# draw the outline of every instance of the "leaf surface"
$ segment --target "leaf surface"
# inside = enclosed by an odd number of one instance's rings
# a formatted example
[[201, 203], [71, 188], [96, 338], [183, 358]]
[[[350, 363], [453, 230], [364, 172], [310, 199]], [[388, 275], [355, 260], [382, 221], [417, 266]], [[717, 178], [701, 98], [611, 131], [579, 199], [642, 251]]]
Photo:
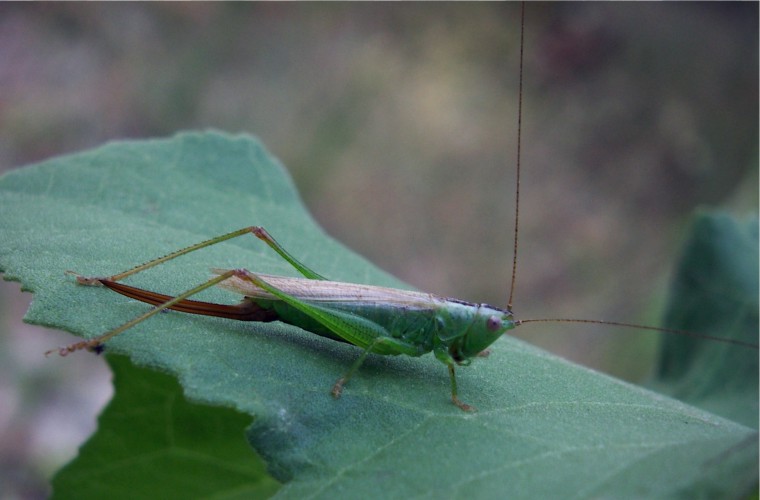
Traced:
[[[436, 497], [653, 496], [745, 493], [757, 483], [757, 431], [741, 424], [567, 362], [508, 337], [495, 343], [491, 356], [458, 371], [460, 397], [480, 410], [466, 415], [449, 402], [449, 380], [444, 366], [431, 356], [419, 358], [370, 356], [337, 402], [329, 394], [330, 387], [359, 354], [359, 350], [279, 323], [254, 324], [171, 313], [159, 315], [108, 342], [108, 353], [128, 355], [135, 364], [175, 374], [191, 402], [231, 408], [256, 418], [246, 434], [276, 479], [285, 483], [278, 496], [324, 498], [371, 496]], [[63, 272], [70, 269], [87, 275], [109, 275], [168, 252], [247, 225], [264, 225], [294, 256], [330, 279], [390, 286], [405, 286], [327, 237], [306, 212], [287, 173], [254, 138], [209, 132], [180, 134], [170, 139], [113, 143], [91, 151], [54, 159], [7, 175], [0, 180], [0, 269], [36, 295], [26, 320], [91, 338], [142, 313], [147, 307], [101, 288], [76, 286]], [[209, 278], [209, 267], [244, 267], [265, 273], [297, 275], [255, 238], [240, 238], [181, 258], [128, 279], [129, 284], [173, 295]], [[200, 300], [234, 303], [240, 298], [221, 290], [205, 291]], [[85, 450], [62, 474], [83, 474]], [[137, 416], [124, 424], [137, 428], [153, 425]], [[114, 421], [104, 418], [95, 438], [119, 429], [103, 428]], [[56, 362], [76, 362], [76, 355]]]
[[280, 486], [266, 473], [265, 465], [251, 450], [244, 440], [242, 431], [250, 422], [250, 417], [228, 409], [190, 404], [184, 399], [181, 387], [173, 377], [148, 369], [138, 368], [123, 356], [109, 356], [109, 363], [114, 373], [115, 396], [99, 417], [99, 430], [80, 450], [78, 458], [59, 471], [53, 481], [54, 498], [108, 498], [112, 500], [140, 498], [195, 498], [205, 496], [232, 498], [260, 498], [272, 495]]

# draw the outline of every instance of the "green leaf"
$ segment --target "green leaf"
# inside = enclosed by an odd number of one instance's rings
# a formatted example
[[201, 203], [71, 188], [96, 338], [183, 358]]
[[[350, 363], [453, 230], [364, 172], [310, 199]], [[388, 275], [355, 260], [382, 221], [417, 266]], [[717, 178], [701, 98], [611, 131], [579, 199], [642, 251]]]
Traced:
[[[758, 220], [755, 216], [741, 223], [726, 214], [714, 213], [701, 213], [696, 216], [676, 273], [665, 322], [668, 327], [757, 344], [760, 327], [758, 316], [758, 275]], [[758, 428], [758, 353], [750, 349], [738, 349], [732, 345], [714, 342], [695, 342], [690, 338], [670, 336], [666, 341], [661, 357], [656, 388], [681, 400], [749, 426]]]
[[109, 356], [109, 363], [114, 373], [115, 396], [99, 417], [99, 431], [81, 448], [78, 458], [60, 471], [53, 480], [54, 498], [108, 498], [112, 500], [155, 497], [170, 498], [190, 498], [204, 496], [260, 498], [272, 495], [280, 486], [266, 474], [264, 463], [253, 454], [242, 438], [243, 430], [250, 422], [250, 417], [228, 409], [189, 404], [182, 395], [182, 389], [174, 378], [152, 370], [137, 368], [122, 356]]
[[[286, 483], [277, 495], [284, 497], [431, 496], [468, 497], [616, 496], [735, 495], [749, 491], [757, 482], [757, 430], [572, 364], [511, 338], [495, 343], [491, 356], [457, 372], [461, 399], [480, 408], [476, 414], [465, 414], [450, 403], [447, 370], [431, 356], [419, 358], [371, 356], [337, 402], [328, 394], [331, 386], [357, 356], [359, 350], [279, 323], [254, 324], [171, 313], [152, 318], [109, 342], [107, 352], [127, 354], [134, 363], [176, 375], [190, 401], [231, 408], [256, 417], [247, 438], [264, 457], [273, 476]], [[213, 133], [187, 133], [165, 140], [114, 143], [86, 153], [54, 159], [10, 174], [0, 179], [0, 270], [36, 294], [26, 320], [92, 337], [145, 311], [147, 307], [101, 288], [76, 286], [63, 272], [69, 269], [88, 275], [108, 275], [206, 238], [249, 225], [264, 225], [292, 253], [322, 274], [337, 280], [403, 286], [324, 235], [303, 207], [287, 174], [254, 138]], [[128, 283], [166, 293], [176, 293], [208, 279], [208, 267], [245, 267], [261, 272], [295, 275], [274, 253], [254, 238], [243, 238], [194, 253], [129, 279]], [[202, 300], [234, 303], [239, 299], [221, 289], [204, 292]], [[149, 432], [152, 424], [135, 416], [124, 424]], [[114, 456], [100, 458], [126, 470], [133, 465]], [[98, 436], [120, 431], [100, 427]], [[76, 354], [59, 362], [76, 362]]]

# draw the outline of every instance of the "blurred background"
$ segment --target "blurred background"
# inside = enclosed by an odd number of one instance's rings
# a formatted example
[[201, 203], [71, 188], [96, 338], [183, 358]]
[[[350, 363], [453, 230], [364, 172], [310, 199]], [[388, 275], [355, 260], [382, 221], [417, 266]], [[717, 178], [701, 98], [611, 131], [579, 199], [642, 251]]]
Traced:
[[[209, 128], [255, 134], [288, 167], [308, 207], [328, 233], [383, 268], [424, 291], [503, 306], [508, 296], [513, 230], [520, 28], [518, 4], [337, 4], [223, 3], [97, 4], [4, 4], [0, 4], [0, 169], [7, 170], [115, 140], [166, 137], [180, 130]], [[519, 269], [514, 308], [517, 318], [564, 317], [600, 318], [656, 324], [666, 296], [669, 273], [695, 206], [723, 207], [740, 215], [758, 211], [758, 7], [757, 3], [617, 4], [528, 4], [526, 27]], [[70, 342], [69, 335], [22, 324], [21, 319], [32, 297], [19, 291], [19, 284], [3, 282], [0, 291], [0, 498], [42, 498], [48, 494], [46, 478], [76, 453], [76, 448], [94, 428], [97, 413], [110, 397], [110, 374], [100, 358], [82, 355], [66, 360], [41, 356], [47, 349]], [[646, 378], [656, 349], [657, 335], [565, 325], [526, 325], [515, 334], [562, 356], [630, 380]]]

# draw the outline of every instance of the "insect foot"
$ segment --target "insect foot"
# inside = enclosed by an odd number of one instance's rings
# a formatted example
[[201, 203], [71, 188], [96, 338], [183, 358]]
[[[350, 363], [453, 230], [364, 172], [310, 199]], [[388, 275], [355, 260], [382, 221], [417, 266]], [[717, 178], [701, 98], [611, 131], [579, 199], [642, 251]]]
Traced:
[[331, 391], [331, 393], [336, 399], [340, 397], [342, 393], [343, 387], [343, 386], [346, 381], [345, 377], [340, 377], [336, 382], [333, 387]]
[[474, 407], [463, 402], [456, 397], [457, 396], [452, 395], [452, 402], [462, 410], [466, 412], [474, 412], [478, 410]]
[[52, 349], [45, 352], [45, 357], [57, 351], [60, 356], [64, 357], [71, 353], [84, 349], [99, 354], [103, 348], [101, 342], [95, 339], [91, 339], [60, 347], [56, 349]]

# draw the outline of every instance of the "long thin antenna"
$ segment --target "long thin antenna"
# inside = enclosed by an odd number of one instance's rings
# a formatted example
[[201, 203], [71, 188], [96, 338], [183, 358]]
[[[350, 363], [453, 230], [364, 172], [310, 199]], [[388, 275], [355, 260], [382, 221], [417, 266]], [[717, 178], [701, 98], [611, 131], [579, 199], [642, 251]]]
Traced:
[[[517, 263], [518, 255], [519, 218], [520, 198], [522, 110], [523, 98], [524, 41], [525, 23], [525, 0], [521, 4], [520, 40], [518, 99], [518, 105], [516, 163], [516, 182], [513, 255], [511, 284], [507, 308], [511, 312], [516, 284]], [[760, 349], [758, 344], [737, 339], [718, 337], [684, 330], [647, 326], [630, 323], [602, 320], [563, 318], [548, 318], [546, 319], [537, 319], [515, 320], [515, 326], [530, 323], [549, 322], [595, 324], [660, 332], [675, 335], [685, 336], [731, 344], [754, 349]]]
[[515, 322], [515, 326], [528, 323], [545, 322], [577, 323], [607, 325], [651, 331], [691, 337], [715, 341], [732, 344], [755, 349], [759, 349], [758, 345], [753, 343], [731, 338], [724, 338], [683, 330], [669, 328], [655, 327], [614, 321], [558, 318], [553, 318], [549, 319], [535, 319], [519, 320]]
[[518, 250], [519, 217], [520, 174], [521, 150], [522, 100], [523, 102], [523, 66], [525, 11], [525, 2], [521, 2], [521, 27], [520, 46], [519, 69], [518, 104], [518, 123], [517, 140], [516, 175], [515, 217], [514, 228], [514, 235], [513, 254], [511, 283], [507, 309], [511, 311], [516, 281], [516, 277]]

